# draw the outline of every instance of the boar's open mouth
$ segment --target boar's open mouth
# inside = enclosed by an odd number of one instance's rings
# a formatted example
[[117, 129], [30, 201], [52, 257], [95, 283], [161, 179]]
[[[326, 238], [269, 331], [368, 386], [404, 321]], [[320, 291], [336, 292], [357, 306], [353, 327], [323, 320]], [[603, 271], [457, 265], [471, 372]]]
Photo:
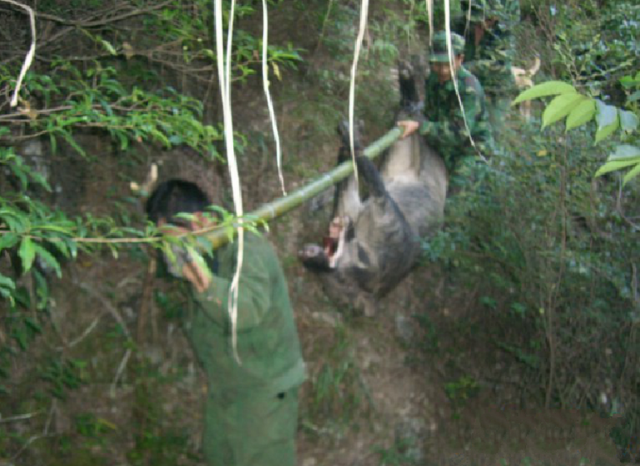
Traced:
[[336, 267], [337, 261], [342, 254], [344, 247], [346, 232], [350, 223], [348, 217], [341, 217], [337, 216], [330, 222], [328, 235], [323, 238], [322, 246], [315, 244], [306, 244], [298, 253], [299, 257], [305, 266], [316, 271], [333, 271]]

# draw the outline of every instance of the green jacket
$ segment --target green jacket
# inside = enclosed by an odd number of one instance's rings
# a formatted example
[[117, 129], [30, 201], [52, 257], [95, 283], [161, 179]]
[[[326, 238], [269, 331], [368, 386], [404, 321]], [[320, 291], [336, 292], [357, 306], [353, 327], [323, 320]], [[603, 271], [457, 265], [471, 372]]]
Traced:
[[[425, 138], [428, 144], [438, 150], [442, 156], [449, 171], [454, 170], [458, 161], [462, 158], [475, 155], [476, 151], [471, 144], [469, 137], [470, 132], [478, 151], [489, 156], [493, 146], [492, 130], [488, 120], [484, 91], [478, 80], [462, 66], [456, 75], [458, 88], [464, 109], [464, 116], [459, 103], [452, 79], [443, 84], [439, 82], [436, 74], [432, 73], [425, 81], [425, 96], [423, 113], [425, 120], [421, 125], [419, 131]], [[464, 117], [467, 123], [466, 127]]]
[[239, 287], [237, 334], [237, 347], [241, 365], [233, 357], [231, 324], [227, 308], [230, 284], [236, 268], [237, 241], [220, 248], [216, 253], [217, 266], [210, 287], [202, 293], [195, 293], [197, 305], [187, 328], [187, 333], [197, 356], [208, 377], [210, 394], [221, 394], [231, 390], [238, 394], [246, 394], [261, 390], [274, 395], [302, 383], [305, 377], [305, 369], [284, 275], [274, 250], [266, 240], [255, 234], [246, 231], [243, 264]]
[[497, 17], [498, 20], [491, 29], [486, 31], [476, 45], [474, 23], [468, 24], [465, 15], [455, 21], [454, 30], [465, 37], [465, 62], [467, 66], [480, 81], [486, 93], [492, 96], [502, 96], [507, 92], [515, 90], [515, 80], [511, 72], [511, 68], [516, 54], [516, 41], [513, 31], [520, 21], [520, 5], [518, 0], [502, 0], [503, 8]]

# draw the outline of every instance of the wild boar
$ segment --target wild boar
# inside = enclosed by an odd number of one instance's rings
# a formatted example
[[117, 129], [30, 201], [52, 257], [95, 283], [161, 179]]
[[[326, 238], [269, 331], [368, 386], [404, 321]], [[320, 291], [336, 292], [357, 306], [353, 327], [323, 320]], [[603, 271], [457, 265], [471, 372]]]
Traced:
[[[368, 198], [361, 198], [354, 176], [346, 180], [337, 188], [329, 234], [322, 245], [307, 244], [300, 251], [298, 256], [307, 268], [320, 274], [325, 283], [326, 292], [335, 300], [363, 309], [368, 316], [375, 313], [375, 301], [387, 293], [406, 277], [415, 265], [421, 253], [421, 239], [436, 231], [442, 225], [447, 187], [447, 173], [443, 162], [439, 155], [425, 143], [419, 134], [395, 142], [383, 159], [380, 170], [365, 156], [356, 157], [360, 183], [368, 188]], [[410, 99], [405, 96], [413, 87], [401, 81], [407, 78], [400, 73], [404, 106], [415, 112], [415, 85]], [[348, 140], [346, 126], [338, 128], [344, 142], [338, 158], [343, 160], [348, 153]]]

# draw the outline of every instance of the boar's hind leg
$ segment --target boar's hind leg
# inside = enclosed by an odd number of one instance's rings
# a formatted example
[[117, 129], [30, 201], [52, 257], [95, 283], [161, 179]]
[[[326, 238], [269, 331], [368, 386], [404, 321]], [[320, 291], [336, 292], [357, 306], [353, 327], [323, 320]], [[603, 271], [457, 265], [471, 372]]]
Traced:
[[[353, 175], [340, 182], [336, 187], [333, 207], [332, 218], [347, 216], [352, 220], [356, 219], [362, 207], [362, 203], [360, 198], [356, 181]], [[337, 131], [341, 139], [342, 144], [339, 150], [337, 164], [339, 165], [346, 161], [351, 160], [351, 155], [349, 137], [349, 129], [347, 121], [342, 121], [338, 126]], [[361, 152], [360, 135], [360, 130], [359, 125], [356, 125], [354, 136], [354, 148], [357, 154]]]
[[384, 183], [377, 169], [371, 160], [364, 156], [358, 156], [356, 159], [357, 168], [363, 179], [366, 180], [370, 190], [370, 194], [374, 197], [378, 197], [387, 195]]
[[420, 97], [417, 88], [414, 75], [414, 68], [409, 61], [402, 61], [398, 63], [398, 81], [401, 99], [399, 104], [403, 112], [412, 113], [420, 109]]

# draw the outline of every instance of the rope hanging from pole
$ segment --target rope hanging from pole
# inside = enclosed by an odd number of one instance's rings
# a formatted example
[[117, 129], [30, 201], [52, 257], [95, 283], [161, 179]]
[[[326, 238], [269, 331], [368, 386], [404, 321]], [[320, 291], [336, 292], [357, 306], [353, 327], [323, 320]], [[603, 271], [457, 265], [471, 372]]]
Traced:
[[32, 41], [28, 52], [24, 61], [16, 83], [13, 96], [10, 102], [10, 107], [15, 107], [18, 105], [19, 95], [23, 80], [34, 59], [36, 48], [36, 33], [35, 14], [33, 8], [13, 0], [0, 0], [2, 1], [23, 9], [27, 11], [29, 15], [31, 36], [32, 36]]
[[432, 44], [432, 39], [434, 31], [433, 14], [433, 0], [425, 0], [426, 4], [426, 8], [428, 17], [428, 29], [429, 33], [428, 38], [428, 43], [430, 47]]
[[279, 179], [283, 195], [287, 195], [282, 169], [282, 160], [281, 147], [277, 122], [272, 99], [269, 88], [270, 88], [268, 61], [268, 17], [267, 0], [263, 0], [263, 30], [262, 53], [262, 64], [263, 86], [265, 95], [267, 102], [272, 128], [274, 138], [276, 146], [276, 160]]
[[[214, 0], [215, 12], [215, 27], [217, 66], [223, 111], [225, 145], [231, 181], [234, 205], [236, 216], [241, 218], [244, 213], [238, 167], [234, 149], [233, 122], [231, 108], [231, 51], [235, 0], [232, 0], [229, 21], [227, 44], [226, 67], [223, 45], [223, 31], [222, 0]], [[244, 243], [244, 229], [241, 220], [237, 230], [238, 234], [238, 253], [237, 266], [229, 292], [229, 313], [232, 330], [232, 344], [234, 356], [240, 364], [240, 360], [237, 350], [237, 302], [239, 291], [239, 280], [243, 263]]]
[[354, 167], [354, 174], [357, 184], [358, 182], [358, 174], [355, 159], [355, 150], [354, 143], [355, 139], [354, 135], [355, 127], [354, 123], [355, 95], [355, 83], [357, 72], [357, 68], [364, 35], [366, 29], [368, 16], [369, 0], [362, 0], [359, 29], [355, 45], [354, 56], [351, 71], [351, 76], [349, 96], [349, 109], [348, 113], [350, 150], [352, 158], [352, 163]]

